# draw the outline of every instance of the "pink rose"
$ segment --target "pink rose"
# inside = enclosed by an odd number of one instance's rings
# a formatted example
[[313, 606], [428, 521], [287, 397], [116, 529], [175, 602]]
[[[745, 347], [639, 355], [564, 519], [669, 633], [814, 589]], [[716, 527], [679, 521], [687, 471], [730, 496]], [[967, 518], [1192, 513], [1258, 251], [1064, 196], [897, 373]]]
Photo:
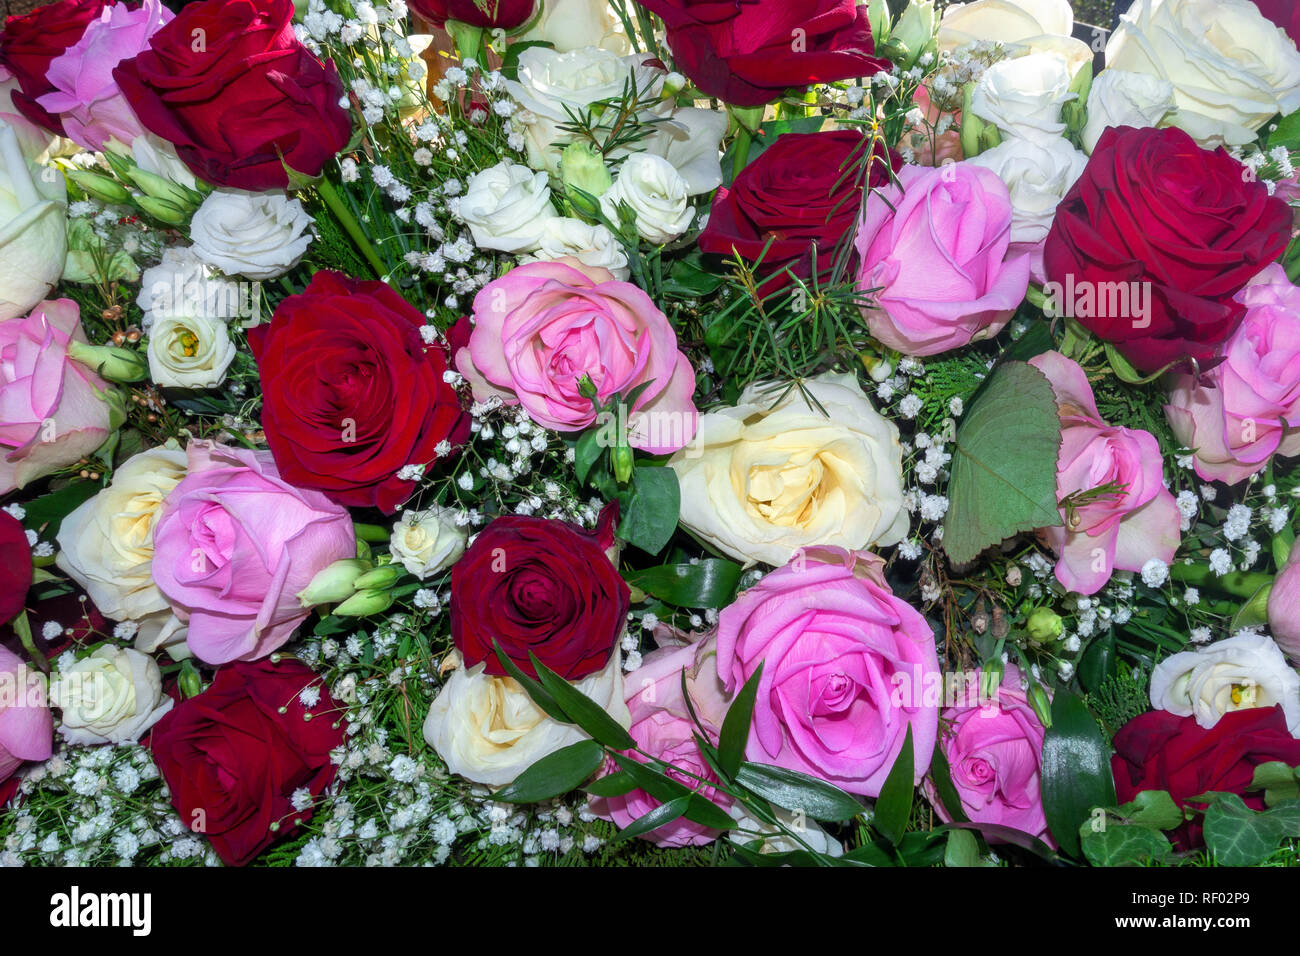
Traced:
[[1300, 661], [1300, 547], [1293, 546], [1287, 562], [1275, 579], [1267, 601], [1267, 609], [1269, 628], [1276, 643], [1294, 661]]
[[697, 413], [692, 400], [695, 383], [692, 365], [678, 349], [671, 323], [644, 292], [631, 283], [616, 281], [607, 270], [566, 259], [521, 265], [483, 288], [474, 299], [474, 327], [467, 347], [456, 351], [455, 366], [472, 384], [475, 400], [482, 402], [495, 395], [509, 405], [522, 404], [534, 421], [557, 432], [579, 432], [597, 421], [591, 400], [580, 395], [579, 382], [584, 375], [592, 381], [602, 404], [617, 392], [626, 398], [633, 389], [649, 382], [633, 404], [628, 418], [633, 446], [655, 454], [668, 454], [685, 446], [696, 433]]
[[[918, 165], [932, 167], [961, 161], [964, 157], [960, 136], [960, 111], [945, 113], [935, 106], [926, 87], [918, 86], [913, 96], [914, 106], [922, 111], [925, 121], [909, 128], [904, 133], [899, 145], [913, 150], [913, 161]], [[944, 132], [936, 134], [935, 130], [942, 121], [948, 124]]]
[[909, 725], [913, 736], [917, 783], [927, 771], [937, 732], [938, 696], [933, 692], [940, 675], [932, 629], [915, 609], [893, 595], [883, 577], [883, 561], [875, 555], [829, 547], [810, 548], [745, 592], [720, 614], [717, 643], [717, 671], [727, 691], [734, 694], [762, 663], [763, 667], [746, 755], [751, 761], [773, 764], [821, 778], [851, 792], [876, 797], [902, 747]]
[[1062, 442], [1058, 458], [1057, 501], [1072, 500], [1060, 508], [1063, 525], [1039, 530], [1040, 537], [1059, 555], [1055, 576], [1066, 589], [1089, 596], [1102, 588], [1116, 569], [1140, 571], [1150, 559], [1171, 563], [1180, 541], [1180, 516], [1174, 498], [1163, 484], [1162, 457], [1156, 438], [1146, 431], [1110, 426], [1101, 419], [1086, 375], [1077, 363], [1052, 350], [1029, 360], [1050, 380], [1057, 399], [1062, 427]]
[[149, 38], [173, 18], [173, 14], [157, 0], [145, 0], [137, 9], [120, 2], [106, 7], [98, 18], [89, 23], [79, 41], [50, 63], [46, 78], [54, 90], [37, 97], [37, 103], [51, 114], [60, 114], [68, 137], [85, 149], [103, 150], [112, 139], [128, 147], [144, 130], [113, 79], [113, 70], [121, 61], [130, 59], [149, 48]]
[[[1053, 845], [1041, 800], [1040, 785], [1041, 751], [1046, 731], [1021, 688], [1019, 670], [1008, 665], [995, 700], [973, 700], [945, 709], [940, 717], [944, 730], [939, 742], [950, 768], [951, 777], [966, 816], [973, 822], [1005, 826], [1028, 833]], [[926, 781], [927, 796], [942, 820], [949, 823], [952, 818], [943, 807], [932, 782]]]
[[46, 698], [46, 682], [44, 676], [27, 665], [20, 657], [0, 645], [0, 717], [0, 781], [8, 779], [24, 761], [42, 761], [51, 757], [54, 732], [52, 717]]
[[1202, 479], [1235, 484], [1264, 469], [1273, 454], [1289, 457], [1300, 455], [1300, 289], [1291, 283], [1281, 265], [1272, 263], [1234, 297], [1247, 308], [1243, 321], [1223, 347], [1223, 362], [1198, 377], [1181, 373], [1175, 380], [1165, 412], [1178, 441], [1195, 450], [1194, 469]]
[[906, 166], [897, 174], [902, 190], [894, 185], [868, 197], [855, 242], [861, 260], [857, 284], [863, 291], [874, 290], [875, 307], [862, 309], [874, 338], [907, 355], [933, 355], [993, 336], [1001, 330], [1027, 294], [1030, 265], [1029, 255], [1010, 253], [1012, 208], [1008, 188], [994, 171], [964, 162], [933, 168]]
[[[714, 664], [715, 640], [710, 636], [693, 644], [663, 647], [646, 655], [640, 667], [624, 677], [625, 694], [632, 721], [628, 731], [642, 750], [687, 772], [679, 774], [669, 770], [668, 775], [725, 809], [730, 805], [730, 798], [690, 775], [717, 781], [693, 736], [699, 730], [692, 721], [682, 691], [683, 670], [692, 704], [712, 743], [716, 744], [728, 703], [717, 677]], [[619, 797], [592, 799], [591, 811], [623, 828], [660, 805], [660, 801], [639, 788]], [[706, 844], [718, 838], [719, 832], [682, 817], [643, 836], [657, 845], [671, 847]], [[627, 755], [640, 761], [644, 759], [634, 751]], [[617, 765], [611, 762], [607, 772], [617, 771]]]
[[188, 444], [188, 475], [172, 489], [155, 524], [152, 568], [156, 584], [189, 627], [187, 642], [194, 655], [211, 664], [260, 659], [284, 644], [309, 612], [296, 597], [318, 572], [335, 561], [356, 556], [356, 543], [349, 513], [319, 492], [297, 489], [279, 478], [271, 453], [224, 447], [204, 440]]
[[68, 298], [38, 303], [30, 314], [0, 321], [0, 496], [72, 464], [93, 453], [110, 435], [110, 410], [103, 397], [109, 386], [98, 375], [68, 356], [69, 342], [86, 342], [76, 303]]

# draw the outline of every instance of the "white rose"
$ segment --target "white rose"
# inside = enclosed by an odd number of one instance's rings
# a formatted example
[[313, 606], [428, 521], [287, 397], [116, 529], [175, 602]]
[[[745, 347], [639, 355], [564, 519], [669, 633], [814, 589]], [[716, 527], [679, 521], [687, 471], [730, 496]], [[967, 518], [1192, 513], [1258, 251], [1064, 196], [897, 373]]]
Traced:
[[626, 36], [622, 31], [617, 17], [606, 0], [544, 0], [541, 14], [529, 29], [517, 37], [513, 42], [549, 42], [555, 50], [562, 53], [585, 47], [599, 47], [621, 55], [627, 53], [629, 45]]
[[1289, 665], [1277, 644], [1265, 635], [1245, 634], [1214, 643], [1198, 650], [1175, 654], [1156, 665], [1151, 678], [1150, 694], [1152, 706], [1180, 716], [1194, 716], [1198, 724], [1205, 728], [1213, 727], [1225, 713], [1249, 708], [1281, 705], [1293, 737], [1300, 731], [1300, 675]]
[[0, 321], [23, 315], [48, 295], [63, 273], [68, 253], [64, 179], [53, 167], [40, 167], [24, 156], [15, 130], [7, 123], [0, 121], [0, 275]]
[[[424, 736], [452, 772], [474, 782], [496, 787], [507, 785], [537, 760], [588, 737], [575, 725], [558, 723], [540, 710], [514, 678], [486, 676], [484, 662], [467, 669], [458, 663], [433, 703], [423, 728]], [[575, 683], [577, 689], [596, 702], [625, 729], [631, 725], [631, 716], [625, 702], [621, 654], [616, 647], [606, 668]]]
[[390, 539], [390, 550], [408, 571], [422, 579], [449, 567], [463, 554], [468, 533], [454, 522], [454, 509], [434, 507], [423, 511], [406, 511], [394, 526]]
[[1036, 244], [1045, 241], [1054, 219], [1056, 209], [1066, 193], [1080, 177], [1088, 158], [1062, 137], [1045, 137], [1040, 139], [1011, 138], [969, 160], [971, 164], [985, 167], [996, 173], [1008, 187], [1013, 208], [1010, 237], [1012, 242]]
[[1177, 111], [1164, 120], [1185, 130], [1203, 146], [1241, 145], [1256, 139], [1256, 132], [1277, 113], [1286, 115], [1300, 108], [1300, 52], [1286, 34], [1263, 16], [1252, 0], [1135, 0], [1106, 46], [1106, 68], [1149, 74], [1168, 80], [1173, 86]]
[[738, 405], [703, 414], [694, 444], [673, 456], [670, 462], [680, 481], [682, 525], [723, 553], [743, 562], [761, 561], [774, 566], [784, 565], [801, 547], [832, 545], [854, 550], [900, 542], [910, 523], [903, 502], [901, 451], [897, 426], [883, 418], [873, 407], [852, 375], [827, 373], [802, 383], [826, 414], [810, 403], [795, 385], [752, 384], [741, 395]]
[[151, 571], [154, 523], [169, 492], [186, 476], [186, 452], [160, 447], [138, 453], [120, 465], [109, 485], [69, 514], [62, 523], [56, 539], [60, 550], [55, 563], [84, 589], [104, 616], [116, 620], [141, 620], [155, 613], [169, 610], [169, 604], [154, 583]]
[[558, 217], [547, 220], [537, 249], [532, 255], [521, 258], [521, 263], [542, 260], [554, 260], [568, 257], [575, 258], [586, 266], [608, 269], [619, 281], [626, 281], [631, 274], [626, 253], [609, 229], [601, 224], [591, 225], [570, 217]]
[[194, 656], [187, 645], [188, 626], [187, 622], [183, 622], [169, 609], [148, 616], [138, 621], [139, 628], [135, 634], [134, 646], [137, 651], [148, 654], [164, 649], [172, 659], [179, 661]]
[[1174, 88], [1170, 82], [1158, 76], [1108, 68], [1100, 73], [1093, 81], [1086, 108], [1087, 120], [1081, 135], [1085, 151], [1090, 155], [1106, 128], [1125, 126], [1144, 128], [1155, 126], [1175, 108]]
[[[141, 328], [147, 333], [151, 330], [156, 315], [200, 315], [216, 318], [233, 318], [252, 302], [241, 300], [240, 284], [233, 280], [216, 278], [212, 269], [196, 255], [191, 246], [165, 248], [159, 264], [144, 270], [141, 276], [141, 287], [136, 300], [144, 315]], [[249, 295], [245, 289], [244, 299]]]
[[475, 174], [469, 179], [465, 193], [456, 205], [459, 218], [468, 225], [476, 245], [481, 249], [513, 253], [530, 252], [538, 247], [546, 221], [557, 216], [551, 202], [551, 193], [545, 172], [534, 172], [525, 166], [503, 162]]
[[983, 73], [975, 88], [971, 104], [972, 112], [995, 125], [1005, 136], [1036, 139], [1060, 138], [1067, 128], [1061, 120], [1061, 109], [1065, 103], [1077, 98], [1077, 94], [1070, 92], [1071, 77], [1066, 60], [1056, 53], [1036, 53], [1017, 58], [999, 61]]
[[147, 354], [151, 378], [159, 386], [186, 389], [208, 389], [217, 387], [225, 380], [226, 372], [237, 351], [231, 340], [224, 320], [200, 315], [165, 315], [154, 319], [149, 336]]
[[301, 260], [312, 240], [309, 228], [314, 220], [305, 212], [300, 201], [280, 192], [256, 193], [230, 189], [217, 189], [207, 197], [191, 220], [191, 239], [195, 254], [206, 263], [230, 275], [241, 275], [254, 280], [272, 279], [285, 274]]
[[1087, 44], [1073, 36], [1073, 12], [1068, 0], [975, 0], [969, 3], [951, 5], [945, 9], [938, 35], [939, 49], [949, 52], [972, 43], [998, 44], [1012, 56], [1038, 52], [1057, 52], [1065, 58], [1072, 77], [1086, 63], [1092, 61], [1093, 55]]
[[642, 238], [656, 245], [665, 244], [680, 236], [689, 228], [696, 212], [688, 200], [687, 183], [667, 160], [650, 154], [633, 154], [625, 160], [612, 186], [600, 198], [602, 211], [612, 222], [619, 222], [618, 204], [624, 203], [636, 213], [636, 230]]
[[163, 693], [159, 667], [153, 659], [133, 649], [105, 645], [66, 669], [59, 670], [51, 680], [49, 697], [51, 705], [60, 709], [63, 717], [58, 731], [70, 744], [85, 745], [108, 743], [120, 744], [136, 741], [173, 707], [173, 700]]

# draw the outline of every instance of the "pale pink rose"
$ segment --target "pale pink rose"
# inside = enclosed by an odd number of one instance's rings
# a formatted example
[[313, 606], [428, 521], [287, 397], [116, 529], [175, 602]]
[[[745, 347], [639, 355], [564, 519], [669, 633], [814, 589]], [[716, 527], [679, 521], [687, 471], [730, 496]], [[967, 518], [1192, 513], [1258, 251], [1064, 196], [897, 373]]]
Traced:
[[[1058, 554], [1056, 577], [1066, 589], [1089, 596], [1102, 588], [1116, 569], [1139, 572], [1151, 558], [1170, 564], [1180, 541], [1180, 516], [1173, 496], [1163, 485], [1162, 457], [1157, 440], [1149, 432], [1108, 425], [1101, 419], [1086, 375], [1077, 363], [1052, 350], [1029, 360], [1050, 380], [1056, 396], [1062, 427], [1062, 442], [1058, 458], [1057, 491], [1058, 502], [1073, 497], [1073, 507], [1060, 507], [1063, 525], [1039, 530], [1040, 537]], [[1080, 494], [1092, 492], [1081, 501]]]
[[26, 761], [42, 761], [51, 757], [54, 732], [52, 716], [47, 701], [45, 677], [29, 666], [19, 657], [0, 645], [0, 781], [6, 780]]
[[91, 370], [67, 357], [69, 342], [86, 342], [77, 304], [69, 298], [39, 302], [30, 314], [0, 321], [0, 496], [72, 464], [93, 453], [110, 435], [110, 410], [104, 396], [110, 386]]
[[[945, 709], [942, 714], [940, 744], [949, 766], [951, 778], [965, 814], [972, 822], [1002, 826], [1025, 832], [1053, 845], [1042, 804], [1040, 788], [1041, 753], [1045, 730], [1021, 687], [1019, 670], [1008, 664], [995, 698], [985, 700], [971, 699]], [[926, 779], [926, 793], [940, 818], [949, 823], [952, 817], [943, 806], [932, 781]]]
[[[912, 159], [917, 165], [934, 167], [953, 162], [959, 162], [964, 159], [959, 130], [961, 112], [945, 113], [933, 104], [927, 88], [919, 85], [913, 96], [913, 103], [924, 115], [926, 122], [909, 128], [900, 141], [900, 145], [912, 149], [913, 153]], [[936, 134], [935, 129], [944, 118], [948, 123], [948, 128], [942, 133]]]
[[861, 262], [856, 283], [862, 291], [874, 290], [875, 307], [862, 309], [873, 336], [885, 345], [908, 355], [933, 355], [998, 334], [1028, 292], [1030, 256], [1010, 252], [1012, 209], [1008, 188], [994, 171], [961, 161], [932, 169], [906, 165], [898, 174], [900, 185], [883, 189], [868, 197], [855, 242]]
[[113, 76], [113, 70], [121, 61], [132, 58], [149, 48], [149, 38], [175, 16], [158, 0], [144, 0], [138, 8], [120, 2], [106, 7], [98, 19], [88, 24], [80, 40], [50, 63], [46, 78], [55, 89], [37, 98], [38, 104], [53, 114], [61, 116], [67, 136], [83, 148], [102, 151], [111, 139], [128, 146], [145, 131], [123, 96]]
[[851, 793], [877, 796], [903, 745], [909, 725], [913, 736], [916, 783], [927, 770], [937, 734], [939, 697], [935, 690], [940, 675], [932, 629], [917, 611], [893, 595], [883, 576], [884, 561], [872, 554], [829, 547], [809, 548], [740, 596], [720, 614], [717, 642], [717, 668], [725, 689], [734, 694], [763, 663], [746, 757], [751, 761], [773, 764], [824, 779]]
[[649, 383], [632, 405], [628, 418], [632, 446], [658, 455], [684, 448], [695, 434], [698, 415], [693, 403], [694, 373], [689, 360], [678, 350], [676, 336], [667, 318], [641, 289], [631, 283], [616, 281], [609, 271], [565, 259], [520, 265], [480, 290], [474, 301], [474, 327], [467, 347], [457, 350], [454, 364], [472, 386], [475, 400], [483, 402], [496, 395], [508, 405], [521, 404], [536, 423], [560, 432], [582, 431], [597, 421], [592, 401], [579, 393], [579, 381], [584, 374], [592, 381], [602, 404], [617, 392], [625, 398], [634, 388]]
[[[731, 804], [730, 798], [693, 777], [717, 780], [692, 735], [700, 729], [693, 723], [682, 689], [684, 672], [691, 703], [711, 742], [716, 745], [728, 704], [714, 667], [715, 640], [711, 635], [680, 646], [665, 646], [644, 656], [641, 666], [624, 677], [626, 700], [632, 721], [628, 731], [642, 750], [687, 772], [666, 771], [669, 776], [725, 809]], [[659, 806], [661, 802], [639, 788], [619, 797], [591, 799], [591, 811], [622, 828]], [[674, 847], [707, 844], [717, 838], [720, 832], [682, 817], [643, 836], [659, 846]], [[611, 760], [605, 772], [616, 772], [618, 765]], [[627, 755], [638, 760], [645, 759], [632, 751]]]
[[1248, 309], [1240, 326], [1222, 348], [1223, 361], [1199, 377], [1181, 373], [1174, 381], [1166, 414], [1177, 439], [1195, 452], [1194, 469], [1202, 479], [1235, 484], [1264, 469], [1273, 454], [1289, 457], [1300, 455], [1300, 290], [1288, 279], [1282, 266], [1273, 262], [1234, 298]]
[[298, 489], [281, 480], [270, 453], [221, 446], [207, 441], [192, 441], [188, 447], [188, 475], [170, 491], [154, 527], [153, 579], [182, 621], [188, 622], [188, 646], [198, 658], [212, 665], [262, 658], [284, 644], [308, 613], [297, 597], [317, 573], [335, 561], [356, 556], [356, 542], [349, 513], [320, 492]]

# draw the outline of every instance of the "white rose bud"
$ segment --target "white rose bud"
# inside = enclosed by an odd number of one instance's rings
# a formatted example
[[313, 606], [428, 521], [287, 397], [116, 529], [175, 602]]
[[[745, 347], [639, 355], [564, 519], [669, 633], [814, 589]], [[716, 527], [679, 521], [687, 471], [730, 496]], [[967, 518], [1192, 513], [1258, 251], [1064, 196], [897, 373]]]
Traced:
[[685, 180], [668, 161], [650, 154], [634, 154], [625, 160], [613, 185], [601, 198], [602, 210], [611, 221], [619, 222], [618, 204], [624, 203], [635, 212], [637, 233], [646, 241], [658, 245], [672, 241], [687, 231], [696, 212], [688, 201], [688, 188]]
[[1125, 126], [1148, 128], [1159, 124], [1175, 107], [1174, 89], [1171, 83], [1155, 75], [1111, 69], [1107, 69], [1094, 79], [1087, 104], [1087, 119], [1082, 134], [1082, 141], [1086, 152], [1090, 154], [1106, 128]]
[[450, 567], [464, 553], [467, 537], [466, 531], [455, 524], [453, 509], [435, 507], [422, 511], [406, 511], [394, 526], [390, 541], [390, 549], [394, 557], [401, 562], [407, 571], [422, 579]]
[[1300, 675], [1289, 665], [1277, 644], [1266, 635], [1244, 634], [1194, 650], [1176, 654], [1158, 663], [1152, 673], [1150, 691], [1152, 706], [1180, 716], [1194, 716], [1200, 727], [1214, 727], [1225, 713], [1249, 708], [1281, 705], [1293, 737], [1300, 731]]
[[217, 189], [206, 198], [191, 221], [191, 239], [195, 254], [204, 262], [230, 275], [241, 275], [254, 280], [272, 279], [285, 274], [301, 260], [312, 240], [309, 228], [314, 220], [305, 212], [300, 201], [280, 192], [256, 193], [230, 189]]
[[1078, 97], [1069, 90], [1072, 78], [1065, 57], [1055, 53], [1035, 53], [1015, 59], [1002, 60], [988, 69], [976, 84], [972, 99], [972, 112], [996, 126], [1005, 136], [1027, 138], [1059, 138], [1067, 129], [1061, 119], [1061, 108], [1067, 102]]
[[68, 253], [63, 178], [52, 166], [42, 169], [24, 156], [14, 129], [0, 120], [0, 321], [23, 315], [48, 295], [63, 273]]
[[236, 349], [230, 338], [225, 321], [219, 318], [180, 315], [156, 317], [151, 329], [147, 353], [151, 379], [159, 386], [186, 389], [206, 389], [218, 387], [224, 381], [227, 369], [235, 357]]
[[631, 274], [626, 253], [609, 229], [602, 224], [590, 225], [574, 218], [560, 217], [546, 222], [538, 250], [533, 255], [520, 258], [522, 263], [541, 260], [554, 260], [564, 258], [575, 258], [586, 266], [608, 269], [619, 281], [626, 281]]
[[81, 745], [109, 743], [120, 744], [136, 741], [174, 706], [172, 699], [163, 693], [160, 670], [153, 659], [133, 649], [105, 645], [68, 668], [57, 672], [50, 683], [50, 703], [61, 710], [63, 718], [58, 732], [70, 743]]
[[458, 207], [459, 217], [468, 225], [476, 245], [481, 249], [515, 253], [531, 252], [537, 250], [546, 221], [557, 216], [551, 201], [551, 193], [545, 172], [534, 173], [524, 166], [503, 162], [471, 176]]

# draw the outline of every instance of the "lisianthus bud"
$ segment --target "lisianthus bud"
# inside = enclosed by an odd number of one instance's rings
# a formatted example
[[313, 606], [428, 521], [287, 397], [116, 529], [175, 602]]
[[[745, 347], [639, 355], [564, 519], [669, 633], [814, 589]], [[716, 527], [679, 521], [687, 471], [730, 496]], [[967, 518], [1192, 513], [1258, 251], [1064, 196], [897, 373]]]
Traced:
[[981, 151], [981, 137], [985, 124], [974, 113], [971, 108], [975, 87], [975, 81], [970, 81], [963, 88], [963, 102], [962, 107], [960, 137], [963, 154], [968, 159], [978, 155]]
[[356, 593], [334, 609], [334, 614], [338, 616], [365, 617], [381, 613], [389, 608], [394, 602], [394, 595], [389, 591], [385, 590], [367, 589]]
[[996, 700], [998, 689], [1004, 676], [1005, 666], [1000, 657], [984, 662], [980, 676], [980, 700]]
[[590, 195], [598, 197], [608, 190], [614, 181], [606, 166], [602, 155], [589, 144], [584, 142], [573, 142], [561, 152], [560, 167], [562, 178], [566, 187], [575, 187]]
[[147, 214], [158, 221], [168, 225], [184, 225], [190, 217], [190, 213], [183, 208], [167, 200], [157, 198], [147, 195], [135, 196], [135, 203]]
[[1027, 691], [1027, 698], [1036, 715], [1045, 728], [1050, 728], [1052, 723], [1051, 716], [1051, 705], [1049, 697], [1043, 687], [1031, 678]]
[[401, 564], [389, 564], [369, 570], [362, 574], [353, 584], [358, 591], [365, 590], [385, 590], [389, 588], [401, 577], [405, 570]]
[[317, 573], [306, 588], [297, 595], [302, 606], [307, 607], [344, 601], [352, 596], [357, 590], [356, 581], [371, 568], [369, 562], [358, 558], [337, 560]]
[[75, 169], [67, 172], [66, 177], [90, 196], [103, 202], [111, 204], [120, 204], [128, 202], [130, 198], [128, 191], [112, 178], [90, 170]]
[[1040, 607], [1029, 615], [1026, 627], [1031, 641], [1038, 643], [1050, 643], [1060, 637], [1063, 629], [1062, 620], [1058, 614], [1049, 607]]
[[129, 169], [128, 178], [148, 196], [171, 203], [177, 207], [191, 212], [201, 204], [203, 197], [196, 191], [190, 190], [154, 173], [141, 169], [137, 166]]
[[145, 380], [148, 376], [148, 367], [146, 359], [137, 352], [127, 349], [114, 346], [95, 346], [74, 340], [69, 343], [67, 351], [69, 357], [95, 371], [103, 378], [109, 381], [121, 383], [129, 383]]
[[619, 445], [614, 448], [612, 456], [616, 480], [621, 484], [625, 484], [631, 479], [634, 468], [633, 452], [629, 445]]
[[869, 0], [868, 15], [872, 37], [877, 48], [882, 47], [889, 38], [891, 18], [887, 0]]

